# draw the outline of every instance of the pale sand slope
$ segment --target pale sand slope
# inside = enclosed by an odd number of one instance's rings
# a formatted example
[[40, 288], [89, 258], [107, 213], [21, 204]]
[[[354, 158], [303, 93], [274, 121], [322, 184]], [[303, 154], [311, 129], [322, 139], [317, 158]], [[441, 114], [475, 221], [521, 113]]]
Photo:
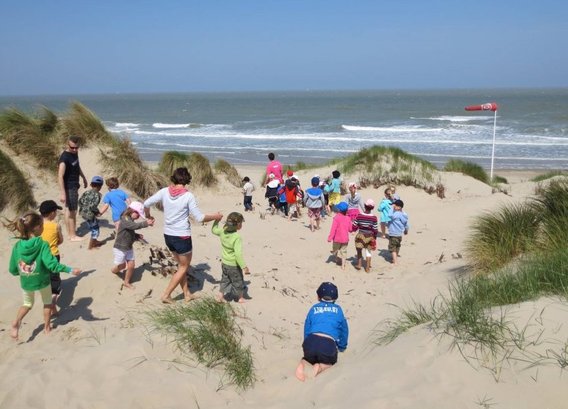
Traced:
[[[509, 408], [564, 408], [568, 395], [559, 366], [547, 365], [531, 368], [517, 356], [495, 366], [481, 355], [469, 365], [448, 337], [437, 338], [428, 327], [417, 327], [387, 346], [372, 347], [373, 331], [382, 320], [397, 316], [397, 309], [390, 305], [407, 306], [414, 300], [429, 303], [439, 292], [446, 293], [448, 281], [462, 272], [466, 260], [451, 257], [463, 252], [469, 224], [474, 216], [535, 192], [526, 175], [506, 174], [512, 182], [511, 196], [491, 193], [491, 188], [459, 174], [443, 175], [448, 197], [443, 200], [407, 186], [398, 188], [411, 220], [411, 233], [404, 238], [399, 267], [393, 267], [375, 252], [373, 270], [369, 275], [350, 266], [344, 272], [328, 260], [331, 245], [326, 241], [331, 221], [327, 218], [321, 230], [311, 234], [305, 213], [301, 220], [290, 222], [278, 215], [260, 219], [258, 209], [266, 208], [262, 188], [253, 195], [258, 210], [246, 216], [243, 233], [245, 257], [251, 269], [249, 292], [253, 299], [239, 307], [244, 344], [252, 346], [259, 380], [253, 390], [239, 394], [232, 385], [223, 386], [221, 369], [208, 370], [183, 358], [171, 342], [155, 332], [150, 334], [143, 311], [162, 307], [158, 299], [168, 280], [150, 274], [143, 263], [148, 261], [149, 248], [136, 243], [137, 265], [134, 291], [121, 289], [121, 281], [109, 272], [112, 262], [112, 241], [97, 251], [87, 251], [86, 244], [65, 242], [61, 247], [62, 262], [86, 270], [80, 278], [64, 277], [64, 292], [60, 301], [62, 310], [50, 337], [42, 333], [41, 305], [35, 305], [21, 327], [21, 342], [15, 343], [7, 334], [21, 299], [18, 279], [6, 272], [12, 243], [5, 229], [0, 230], [0, 265], [5, 267], [0, 279], [0, 352], [0, 408], [219, 408], [223, 407], [280, 408], [478, 408], [482, 407]], [[340, 356], [337, 366], [318, 377], [301, 384], [293, 375], [301, 352], [303, 321], [310, 306], [316, 301], [315, 288], [324, 280], [335, 281], [341, 293], [338, 301], [348, 317], [351, 332], [348, 350]], [[520, 327], [530, 323], [526, 336], [532, 340], [544, 329], [540, 353], [545, 354], [547, 349], [560, 351], [567, 336], [563, 323], [568, 317], [568, 307], [555, 300], [542, 300], [508, 308]], [[208, 226], [193, 224], [194, 266], [203, 283], [199, 295], [214, 295], [220, 275], [220, 244]], [[219, 188], [195, 191], [202, 211], [242, 211], [240, 190], [223, 182]], [[58, 197], [53, 178], [45, 177], [35, 185], [37, 201]], [[81, 150], [81, 163], [88, 178], [101, 172], [94, 151]], [[157, 226], [141, 231], [151, 243], [163, 246], [161, 212], [155, 211]], [[263, 168], [239, 168], [242, 176], [248, 175], [254, 183], [259, 182]], [[304, 187], [314, 173], [325, 174], [329, 169], [298, 173]], [[379, 201], [383, 190], [366, 189], [361, 196]], [[110, 224], [102, 223], [102, 238], [110, 234]], [[379, 249], [385, 251], [386, 240], [379, 240]], [[464, 355], [475, 355], [474, 349], [466, 349]], [[349, 254], [355, 255], [353, 242]], [[152, 289], [151, 298], [143, 298]]]

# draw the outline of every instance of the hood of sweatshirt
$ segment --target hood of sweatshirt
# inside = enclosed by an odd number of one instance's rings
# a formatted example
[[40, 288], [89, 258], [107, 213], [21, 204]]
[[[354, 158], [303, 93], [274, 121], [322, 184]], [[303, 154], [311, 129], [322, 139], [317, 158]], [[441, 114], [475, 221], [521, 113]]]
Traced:
[[172, 200], [175, 200], [184, 195], [189, 190], [184, 187], [169, 186], [168, 191], [169, 195]]
[[32, 237], [31, 239], [25, 240], [21, 240], [16, 244], [21, 261], [23, 261], [28, 264], [32, 263], [39, 255], [43, 241], [42, 237]]

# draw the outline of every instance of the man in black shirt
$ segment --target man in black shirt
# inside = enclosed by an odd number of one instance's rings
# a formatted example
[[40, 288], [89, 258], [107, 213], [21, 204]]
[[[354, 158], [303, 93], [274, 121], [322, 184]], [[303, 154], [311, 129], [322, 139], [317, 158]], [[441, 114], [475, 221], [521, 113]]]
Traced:
[[70, 241], [79, 241], [83, 238], [76, 236], [76, 216], [78, 204], [78, 192], [80, 185], [79, 181], [82, 177], [84, 188], [87, 188], [87, 180], [80, 167], [78, 154], [78, 150], [80, 146], [80, 138], [77, 136], [70, 136], [67, 142], [67, 146], [65, 150], [61, 155], [58, 162], [58, 182], [60, 190], [60, 200], [65, 206], [65, 222]]

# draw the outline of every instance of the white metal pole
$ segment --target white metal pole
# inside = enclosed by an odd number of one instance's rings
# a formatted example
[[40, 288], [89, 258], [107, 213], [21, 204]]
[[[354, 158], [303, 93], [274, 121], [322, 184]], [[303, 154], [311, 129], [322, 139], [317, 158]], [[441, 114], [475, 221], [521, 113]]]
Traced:
[[494, 113], [494, 122], [493, 137], [492, 150], [491, 159], [490, 178], [491, 183], [493, 180], [494, 159], [495, 151], [496, 131], [496, 126], [497, 110], [495, 110]]

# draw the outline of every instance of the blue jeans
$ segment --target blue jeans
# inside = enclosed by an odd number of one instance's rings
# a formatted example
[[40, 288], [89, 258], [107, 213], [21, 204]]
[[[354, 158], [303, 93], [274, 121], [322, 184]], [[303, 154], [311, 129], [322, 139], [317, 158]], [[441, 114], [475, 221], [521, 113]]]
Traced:
[[87, 220], [91, 235], [91, 239], [95, 239], [95, 240], [99, 237], [100, 231], [98, 220], [99, 219], [95, 218], [92, 220]]

